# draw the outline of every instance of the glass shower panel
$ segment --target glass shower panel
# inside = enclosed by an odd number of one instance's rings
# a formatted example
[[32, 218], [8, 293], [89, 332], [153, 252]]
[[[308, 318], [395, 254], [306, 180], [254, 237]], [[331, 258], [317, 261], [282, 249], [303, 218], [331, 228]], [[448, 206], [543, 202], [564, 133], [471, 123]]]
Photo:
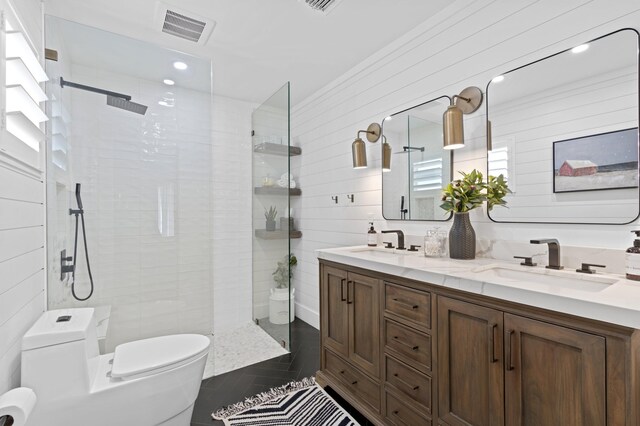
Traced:
[[[47, 61], [51, 124], [48, 129], [47, 157], [48, 309], [87, 306], [96, 307], [102, 351], [111, 351], [119, 343], [161, 335], [186, 332], [210, 335], [212, 330], [211, 133], [211, 62], [112, 33], [46, 15], [46, 48], [58, 51], [58, 61]], [[86, 258], [81, 225], [78, 240], [76, 259], [64, 261], [63, 257], [73, 256], [75, 219], [68, 209], [78, 209], [75, 191], [77, 182], [81, 184], [89, 265]], [[72, 297], [71, 286], [81, 299], [91, 291], [91, 277], [95, 293], [85, 302]], [[72, 272], [61, 274], [61, 264], [72, 265], [75, 260], [75, 285]], [[172, 66], [175, 61], [187, 63], [188, 69], [180, 72]], [[117, 92], [107, 97], [105, 91]], [[174, 84], [162, 83], [169, 78]], [[92, 277], [87, 273], [90, 264]]]
[[288, 82], [252, 113], [253, 169], [253, 227], [254, 231], [253, 248], [253, 316], [257, 324], [287, 349], [290, 349], [290, 322], [294, 317], [294, 290], [290, 287], [291, 275], [290, 271], [295, 262], [295, 254], [290, 252], [289, 226], [290, 222], [290, 195], [299, 193], [289, 177], [290, 167], [289, 145], [290, 147], [289, 84]]

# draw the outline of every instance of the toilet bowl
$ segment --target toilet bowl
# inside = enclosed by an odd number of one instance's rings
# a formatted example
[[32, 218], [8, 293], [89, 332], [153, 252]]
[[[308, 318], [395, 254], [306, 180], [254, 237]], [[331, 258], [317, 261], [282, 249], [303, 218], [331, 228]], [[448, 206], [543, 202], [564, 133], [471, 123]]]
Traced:
[[21, 375], [22, 386], [34, 389], [38, 401], [27, 422], [26, 426], [87, 426], [111, 426], [115, 424], [147, 426], [189, 426], [194, 403], [199, 391], [210, 343], [207, 337], [195, 334], [184, 334], [156, 337], [118, 345], [114, 353], [99, 355], [94, 314], [92, 307], [46, 311], [23, 337]]

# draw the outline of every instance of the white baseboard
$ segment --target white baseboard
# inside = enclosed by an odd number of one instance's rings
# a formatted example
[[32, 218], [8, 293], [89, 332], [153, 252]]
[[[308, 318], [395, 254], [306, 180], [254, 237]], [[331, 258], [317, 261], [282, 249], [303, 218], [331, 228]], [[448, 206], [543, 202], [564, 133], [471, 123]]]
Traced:
[[319, 329], [319, 313], [297, 302], [296, 303], [296, 316], [305, 322], [317, 329]]

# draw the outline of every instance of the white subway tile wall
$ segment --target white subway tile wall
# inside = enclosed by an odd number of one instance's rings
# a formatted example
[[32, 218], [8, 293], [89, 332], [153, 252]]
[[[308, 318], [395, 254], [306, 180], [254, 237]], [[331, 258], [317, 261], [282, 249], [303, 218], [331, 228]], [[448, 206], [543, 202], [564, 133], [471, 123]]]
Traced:
[[[613, 3], [605, 0], [537, 1], [481, 1], [461, 0], [455, 2], [299, 104], [292, 110], [292, 136], [302, 146], [304, 153], [296, 164], [305, 195], [291, 204], [301, 215], [297, 219], [304, 238], [291, 244], [299, 259], [295, 279], [298, 317], [318, 326], [318, 265], [315, 250], [327, 247], [364, 244], [366, 240], [367, 223], [372, 216], [377, 229], [402, 228], [408, 235], [421, 236], [434, 222], [401, 222], [384, 220], [381, 213], [381, 195], [380, 144], [367, 144], [369, 169], [352, 170], [350, 147], [358, 130], [393, 113], [442, 95], [454, 95], [469, 86], [485, 87], [492, 78], [506, 71], [624, 27], [639, 28], [640, 12], [637, 2], [628, 0]], [[613, 227], [607, 226], [510, 224], [493, 224], [480, 208], [471, 215], [478, 237], [523, 241], [538, 237], [556, 236], [564, 245], [623, 249], [629, 245], [629, 233], [637, 224]], [[466, 148], [454, 152], [454, 171], [486, 170], [485, 125], [485, 106], [465, 119]], [[346, 202], [346, 194], [355, 194], [355, 203]], [[340, 203], [336, 205], [330, 198], [338, 194]], [[409, 243], [421, 244], [421, 237], [415, 237]]]
[[[211, 99], [209, 93], [176, 87], [168, 88], [160, 82], [152, 82], [73, 63], [67, 79], [130, 94], [136, 102], [148, 105], [147, 113], [143, 116], [107, 106], [103, 95], [70, 89], [70, 102], [66, 106], [72, 119], [68, 127], [68, 171], [59, 171], [57, 203], [75, 208], [76, 201], [72, 193], [76, 182], [81, 183], [91, 267], [95, 285], [95, 294], [89, 301], [81, 303], [72, 299], [68, 283], [64, 286], [57, 276], [50, 276], [49, 308], [88, 305], [92, 306], [111, 305], [111, 314], [105, 348], [109, 351], [123, 342], [165, 334], [187, 332], [211, 334], [213, 320], [212, 249], [212, 161]], [[83, 297], [89, 292], [89, 281], [81, 237], [77, 258], [76, 293]], [[66, 245], [68, 254], [72, 248], [73, 217], [62, 209], [57, 210], [65, 232], [59, 233], [64, 241], [54, 246]], [[175, 98], [173, 108], [157, 104], [164, 97]], [[57, 214], [55, 209], [49, 212], [51, 218]], [[56, 251], [49, 256], [60, 259]], [[50, 229], [50, 235], [56, 235], [55, 229]]]
[[219, 96], [213, 96], [213, 137], [212, 141], [213, 165], [212, 181], [213, 201], [213, 247], [212, 260], [214, 280], [213, 299], [213, 309], [214, 313], [213, 328], [214, 332], [222, 332], [236, 328], [252, 320], [252, 224], [251, 201], [252, 197], [251, 144], [251, 114], [256, 105]]

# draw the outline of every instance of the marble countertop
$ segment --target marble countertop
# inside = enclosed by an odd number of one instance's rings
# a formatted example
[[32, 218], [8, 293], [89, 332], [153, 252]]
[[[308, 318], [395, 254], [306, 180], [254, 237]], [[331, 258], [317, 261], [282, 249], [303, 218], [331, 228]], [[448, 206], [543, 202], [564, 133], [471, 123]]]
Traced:
[[485, 258], [477, 258], [473, 260], [458, 260], [446, 258], [426, 258], [421, 251], [415, 252], [399, 251], [377, 247], [354, 246], [317, 250], [318, 258], [445, 287], [519, 303], [629, 327], [640, 329], [640, 282], [628, 280], [622, 275], [601, 273], [591, 274], [576, 273], [574, 268], [558, 271], [546, 269], [542, 266], [530, 267], [522, 266], [518, 263]]

